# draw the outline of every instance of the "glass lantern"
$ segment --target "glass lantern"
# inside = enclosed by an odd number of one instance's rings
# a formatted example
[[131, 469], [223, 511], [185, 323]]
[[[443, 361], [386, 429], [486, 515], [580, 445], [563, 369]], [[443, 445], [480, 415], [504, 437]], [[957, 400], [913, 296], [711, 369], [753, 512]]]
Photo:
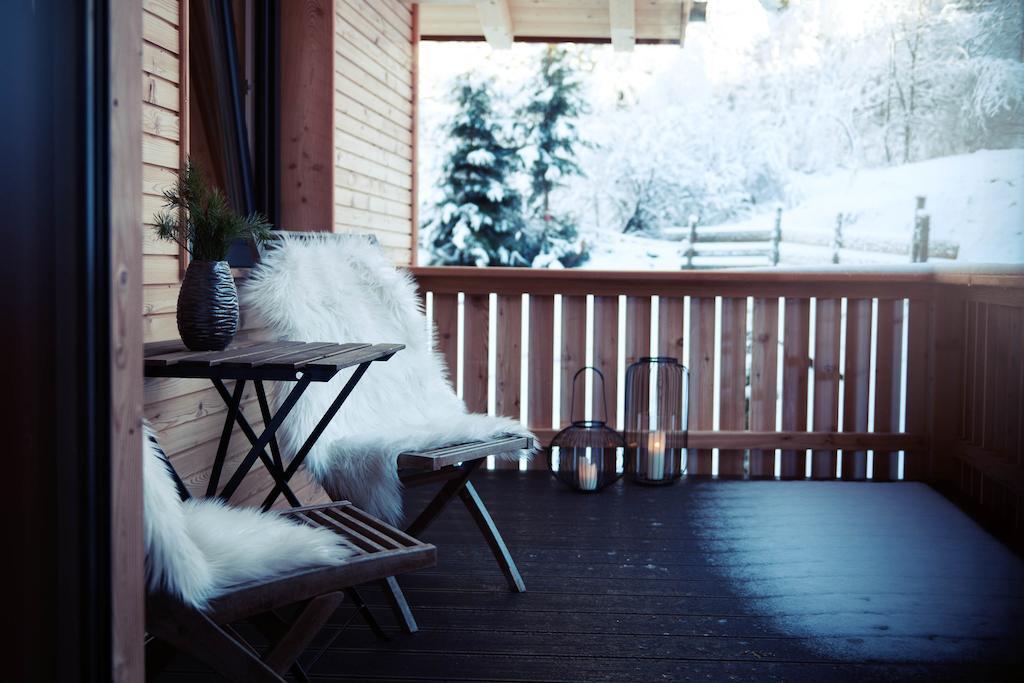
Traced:
[[604, 420], [576, 420], [573, 415], [571, 425], [561, 431], [552, 439], [549, 452], [554, 476], [569, 487], [582, 492], [596, 492], [617, 481], [621, 475], [618, 471], [617, 464], [625, 445], [622, 435], [607, 426], [607, 403], [604, 391], [604, 376], [598, 369], [588, 366], [577, 371], [573, 378], [571, 406], [575, 406], [576, 381], [585, 370], [592, 370], [601, 379], [601, 394], [604, 405]]
[[626, 373], [625, 416], [626, 465], [635, 482], [654, 485], [674, 483], [685, 472], [688, 422], [688, 370], [674, 357], [644, 357], [629, 366]]

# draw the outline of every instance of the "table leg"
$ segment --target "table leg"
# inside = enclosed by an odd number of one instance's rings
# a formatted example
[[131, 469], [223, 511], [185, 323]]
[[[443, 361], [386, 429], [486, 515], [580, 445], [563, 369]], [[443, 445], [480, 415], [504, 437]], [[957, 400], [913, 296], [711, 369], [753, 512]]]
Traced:
[[[268, 470], [275, 482], [284, 482], [282, 469], [274, 460], [267, 456], [265, 446], [258, 451], [258, 456]], [[233, 415], [235, 424], [237, 423], [251, 445], [255, 446], [259, 439], [245, 417], [241, 410], [236, 410]], [[212, 380], [226, 403], [230, 400], [223, 383], [218, 380]], [[285, 495], [291, 505], [297, 506], [301, 504], [292, 491], [286, 486]], [[264, 417], [265, 429], [273, 420], [268, 417]], [[276, 444], [276, 436], [272, 434], [270, 440], [272, 444]], [[229, 426], [233, 427], [232, 422], [227, 422], [225, 429]], [[208, 496], [214, 495], [216, 491], [216, 487]]]
[[[240, 464], [220, 494], [221, 499], [229, 500], [253, 465], [255, 461], [264, 450], [296, 403], [309, 385], [310, 379], [304, 375], [291, 390], [274, 417]], [[280, 484], [275, 483], [275, 492]]]
[[287, 484], [306, 458], [308, 454], [330, 422], [347, 399], [369, 367], [370, 361], [359, 365], [342, 389], [338, 396], [325, 413], [303, 445], [290, 461], [281, 481], [276, 481], [274, 487], [261, 506], [263, 510], [267, 510], [271, 507], [283, 490], [287, 489]]
[[215, 378], [213, 382], [218, 391], [227, 403], [228, 413], [221, 435], [205, 497], [215, 497], [231, 438], [236, 417], [239, 411], [240, 403], [246, 381], [244, 378], [236, 381], [233, 394], [228, 397], [226, 388], [221, 380]]
[[[255, 380], [254, 383], [263, 421], [266, 426], [272, 419], [266, 394], [263, 382], [262, 380]], [[271, 452], [274, 462], [278, 469], [283, 472], [284, 468], [276, 436], [273, 436], [270, 441]]]

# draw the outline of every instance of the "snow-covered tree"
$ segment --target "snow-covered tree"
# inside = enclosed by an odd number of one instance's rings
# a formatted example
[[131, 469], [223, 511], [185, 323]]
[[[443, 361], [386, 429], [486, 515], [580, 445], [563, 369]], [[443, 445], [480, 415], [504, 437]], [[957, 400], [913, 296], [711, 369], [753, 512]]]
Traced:
[[433, 216], [424, 226], [433, 261], [435, 265], [477, 265], [527, 266], [532, 264], [535, 249], [525, 238], [521, 196], [512, 183], [513, 176], [522, 169], [518, 151], [508, 140], [504, 128], [495, 118], [493, 107], [493, 82], [465, 75], [456, 80], [451, 94], [457, 108], [447, 127], [450, 148], [439, 183], [442, 195]]
[[526, 143], [522, 152], [527, 161], [530, 184], [529, 203], [530, 232], [538, 247], [540, 260], [536, 265], [549, 265], [556, 261], [565, 266], [577, 265], [586, 260], [586, 248], [578, 236], [575, 218], [565, 211], [552, 206], [552, 194], [573, 177], [583, 175], [578, 160], [578, 149], [584, 146], [576, 122], [588, 109], [577, 72], [572, 63], [573, 55], [565, 47], [551, 44], [541, 54], [532, 93], [520, 116], [526, 127]]

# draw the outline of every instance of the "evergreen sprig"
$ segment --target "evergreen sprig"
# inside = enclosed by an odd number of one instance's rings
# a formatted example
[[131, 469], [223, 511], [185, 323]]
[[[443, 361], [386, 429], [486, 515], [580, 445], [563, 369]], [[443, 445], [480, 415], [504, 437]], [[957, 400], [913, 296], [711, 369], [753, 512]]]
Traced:
[[209, 185], [199, 168], [189, 160], [179, 174], [175, 185], [163, 192], [165, 208], [154, 216], [157, 235], [160, 239], [176, 242], [189, 252], [194, 261], [219, 261], [226, 260], [230, 246], [237, 239], [251, 239], [258, 245], [270, 239], [271, 226], [263, 215], [257, 212], [242, 217], [232, 209], [225, 195], [219, 188]]

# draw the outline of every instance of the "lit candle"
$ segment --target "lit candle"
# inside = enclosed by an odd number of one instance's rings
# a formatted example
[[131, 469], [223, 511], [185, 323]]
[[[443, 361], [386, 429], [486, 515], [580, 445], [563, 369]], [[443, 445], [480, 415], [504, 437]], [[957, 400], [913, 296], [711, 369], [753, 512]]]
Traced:
[[581, 490], [596, 490], [598, 475], [597, 468], [597, 463], [593, 462], [591, 458], [591, 449], [589, 446], [586, 450], [586, 458], [577, 458], [577, 465], [578, 485]]
[[660, 480], [664, 478], [665, 449], [666, 438], [664, 431], [655, 431], [649, 433], [647, 447], [647, 478], [650, 480]]

